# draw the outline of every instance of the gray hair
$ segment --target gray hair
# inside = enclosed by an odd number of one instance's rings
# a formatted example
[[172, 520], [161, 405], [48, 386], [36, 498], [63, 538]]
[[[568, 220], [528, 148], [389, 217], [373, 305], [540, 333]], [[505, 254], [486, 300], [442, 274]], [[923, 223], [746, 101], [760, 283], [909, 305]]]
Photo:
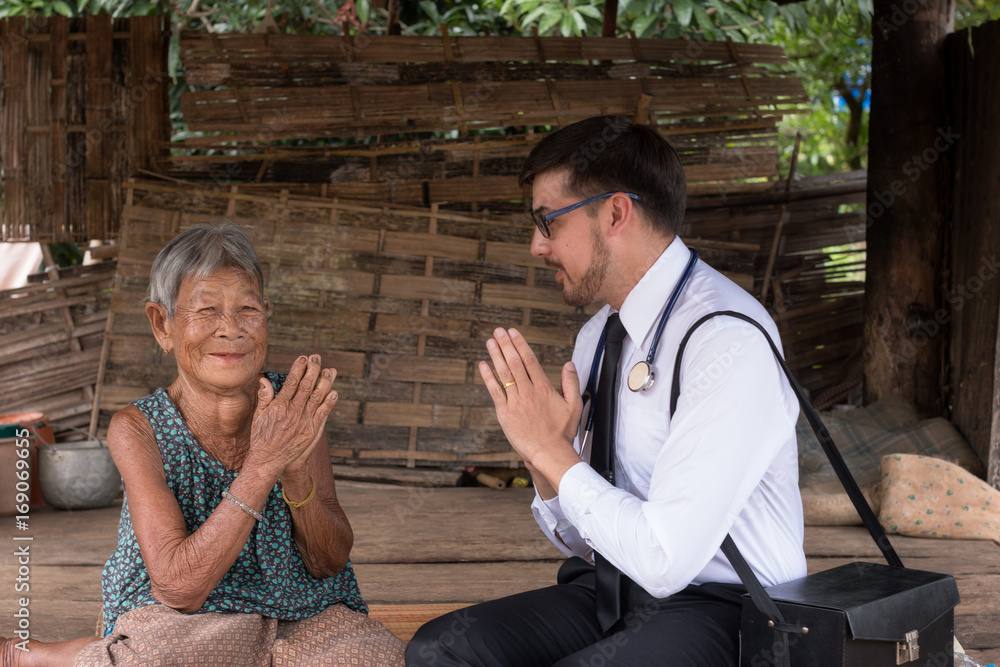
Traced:
[[152, 265], [147, 300], [164, 306], [169, 317], [173, 317], [177, 298], [182, 280], [189, 277], [203, 278], [220, 269], [232, 268], [244, 271], [250, 279], [258, 285], [263, 301], [263, 279], [261, 265], [245, 227], [229, 221], [215, 223], [200, 223], [181, 233], [166, 244], [159, 252]]

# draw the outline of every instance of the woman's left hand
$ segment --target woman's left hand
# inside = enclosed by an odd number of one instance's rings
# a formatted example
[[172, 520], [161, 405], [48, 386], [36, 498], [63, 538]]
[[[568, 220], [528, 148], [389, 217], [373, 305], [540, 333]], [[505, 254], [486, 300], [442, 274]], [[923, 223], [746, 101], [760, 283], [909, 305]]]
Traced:
[[310, 455], [323, 434], [328, 417], [338, 398], [337, 392], [331, 388], [337, 372], [332, 368], [322, 369], [319, 354], [308, 358], [300, 357], [294, 362], [285, 380], [282, 391], [276, 396], [269, 381], [261, 377], [257, 405], [252, 418], [251, 443], [245, 466], [254, 469], [265, 469], [276, 478], [287, 472], [298, 472], [306, 466]]

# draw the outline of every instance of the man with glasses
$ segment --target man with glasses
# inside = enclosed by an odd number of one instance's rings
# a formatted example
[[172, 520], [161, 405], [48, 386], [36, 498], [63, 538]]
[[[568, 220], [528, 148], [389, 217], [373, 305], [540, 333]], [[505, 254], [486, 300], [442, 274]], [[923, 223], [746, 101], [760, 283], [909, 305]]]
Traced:
[[572, 360], [562, 368], [561, 391], [551, 384], [521, 332], [497, 328], [486, 346], [492, 362], [479, 365], [505, 435], [531, 472], [537, 495], [531, 508], [542, 531], [567, 557], [553, 586], [492, 601], [432, 621], [419, 630], [407, 649], [407, 665], [599, 666], [610, 665], [736, 666], [739, 659], [740, 596], [746, 591], [719, 546], [729, 533], [765, 587], [806, 575], [795, 432], [798, 404], [764, 337], [753, 326], [735, 318], [714, 318], [692, 334], [681, 362], [679, 400], [671, 417], [671, 379], [678, 346], [692, 324], [709, 312], [732, 309], [758, 320], [777, 341], [779, 332], [763, 307], [745, 291], [695, 257], [678, 237], [685, 208], [686, 181], [677, 153], [655, 129], [615, 117], [596, 117], [576, 123], [545, 137], [528, 156], [520, 181], [532, 188], [531, 216], [537, 226], [530, 248], [552, 268], [568, 305], [606, 304], [579, 332]]

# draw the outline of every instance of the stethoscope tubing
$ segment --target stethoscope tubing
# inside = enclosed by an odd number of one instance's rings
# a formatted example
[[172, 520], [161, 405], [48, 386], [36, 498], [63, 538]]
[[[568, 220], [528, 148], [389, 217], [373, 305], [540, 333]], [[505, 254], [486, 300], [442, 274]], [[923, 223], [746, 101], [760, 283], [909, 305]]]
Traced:
[[[690, 248], [690, 257], [684, 271], [669, 298], [663, 313], [658, 323], [645, 363], [651, 369], [665, 325], [679, 297], [690, 278], [698, 258], [698, 254], [695, 248]], [[584, 395], [584, 400], [588, 396], [593, 397], [596, 392], [597, 375], [605, 344], [605, 332], [602, 332], [595, 353]], [[585, 431], [589, 432], [592, 427], [595, 407], [592, 400], [588, 414]], [[629, 388], [633, 391], [645, 390], [652, 386], [651, 378], [638, 389]]]

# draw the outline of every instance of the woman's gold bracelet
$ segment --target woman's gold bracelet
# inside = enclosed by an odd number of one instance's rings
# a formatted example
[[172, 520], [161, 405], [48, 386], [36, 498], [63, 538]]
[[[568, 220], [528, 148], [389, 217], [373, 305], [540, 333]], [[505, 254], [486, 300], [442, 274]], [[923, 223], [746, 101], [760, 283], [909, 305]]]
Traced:
[[284, 489], [282, 489], [282, 497], [289, 506], [294, 509], [298, 509], [303, 507], [309, 503], [315, 496], [316, 490], [316, 485], [314, 479], [310, 474], [311, 490], [308, 496], [302, 502], [297, 502], [290, 499], [285, 493]]

